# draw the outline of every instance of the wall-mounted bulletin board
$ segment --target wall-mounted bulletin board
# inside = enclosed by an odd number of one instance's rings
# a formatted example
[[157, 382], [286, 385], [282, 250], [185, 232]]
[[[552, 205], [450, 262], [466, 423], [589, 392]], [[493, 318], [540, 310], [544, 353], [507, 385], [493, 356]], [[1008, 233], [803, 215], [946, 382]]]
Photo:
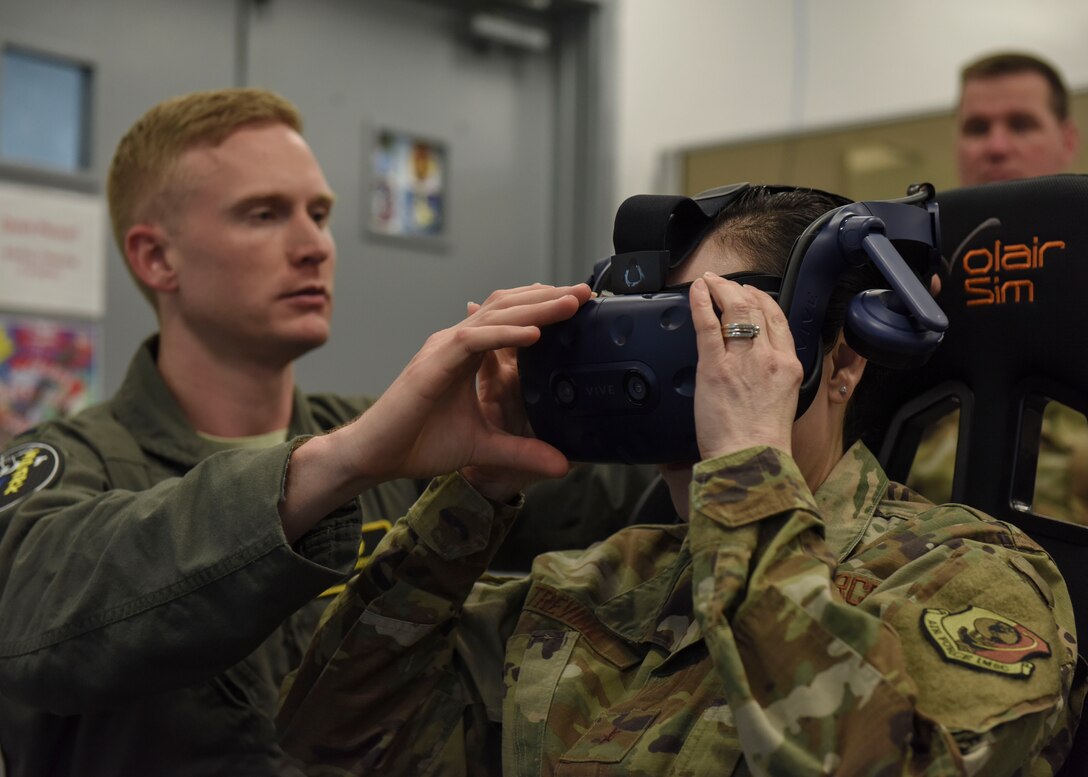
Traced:
[[91, 106], [94, 70], [92, 64], [0, 40], [0, 447], [26, 429], [55, 416], [71, 414], [99, 398], [101, 384], [102, 320], [105, 314], [105, 207], [98, 182], [90, 175]]
[[54, 416], [71, 414], [97, 398], [100, 386], [100, 319], [104, 315], [105, 241], [105, 211], [100, 196], [5, 182], [0, 183], [0, 445], [27, 428]]
[[375, 135], [371, 159], [370, 211], [367, 221], [370, 232], [384, 236], [440, 240], [447, 235], [448, 207], [448, 153], [446, 143], [391, 129], [381, 129]]

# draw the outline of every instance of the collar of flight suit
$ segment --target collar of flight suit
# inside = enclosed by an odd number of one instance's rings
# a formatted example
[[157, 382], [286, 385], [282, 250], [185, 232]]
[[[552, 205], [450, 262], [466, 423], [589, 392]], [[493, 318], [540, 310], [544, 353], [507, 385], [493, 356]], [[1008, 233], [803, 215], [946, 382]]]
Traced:
[[[141, 448], [167, 460], [191, 467], [223, 448], [200, 437], [189, 423], [176, 400], [163, 380], [156, 366], [159, 343], [158, 334], [144, 341], [133, 357], [122, 385], [109, 403], [112, 414], [133, 436]], [[317, 426], [309, 407], [297, 386], [294, 391], [292, 415], [287, 439], [314, 432]]]

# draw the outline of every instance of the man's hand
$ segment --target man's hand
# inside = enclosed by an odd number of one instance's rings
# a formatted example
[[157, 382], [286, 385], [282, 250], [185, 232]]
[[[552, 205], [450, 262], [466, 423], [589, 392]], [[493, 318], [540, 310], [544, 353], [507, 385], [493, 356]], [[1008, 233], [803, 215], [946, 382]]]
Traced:
[[[293, 453], [288, 475], [287, 501], [281, 512], [286, 527], [300, 520], [304, 529], [350, 497], [379, 482], [396, 478], [425, 478], [470, 467], [476, 473], [516, 472], [531, 477], [561, 477], [570, 467], [565, 457], [552, 446], [524, 434], [527, 428], [517, 422], [508, 393], [512, 379], [501, 355], [487, 356], [493, 352], [532, 345], [540, 337], [540, 327], [570, 318], [592, 294], [585, 284], [558, 288], [538, 284], [494, 293], [463, 321], [431, 336], [379, 400], [355, 421], [329, 434], [308, 441]], [[506, 486], [489, 482], [493, 475], [481, 479], [487, 496], [506, 498]], [[491, 359], [482, 375], [483, 396], [477, 392], [477, 375], [487, 358]]]
[[[477, 373], [476, 385], [481, 411], [489, 424], [510, 434], [528, 437], [535, 437], [527, 418], [522, 400], [517, 363], [517, 349], [512, 347], [487, 352]], [[539, 475], [503, 466], [498, 468], [467, 466], [461, 470], [466, 479], [480, 492], [496, 501], [505, 501], [522, 491], [530, 484], [540, 479]], [[471, 301], [467, 307], [468, 316], [474, 315], [483, 306]]]

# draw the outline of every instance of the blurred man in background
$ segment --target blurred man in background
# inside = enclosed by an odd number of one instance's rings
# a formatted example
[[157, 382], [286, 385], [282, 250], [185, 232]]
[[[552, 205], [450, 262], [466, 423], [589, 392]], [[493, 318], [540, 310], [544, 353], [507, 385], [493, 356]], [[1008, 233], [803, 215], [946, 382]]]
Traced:
[[[1079, 147], [1079, 131], [1070, 113], [1069, 93], [1062, 76], [1054, 66], [1037, 57], [1019, 52], [997, 52], [973, 61], [963, 67], [957, 117], [956, 153], [960, 183], [968, 186], [1069, 172]], [[1033, 510], [1038, 513], [1088, 524], [1088, 432], [1083, 415], [1056, 402], [1047, 406], [1041, 435]], [[939, 421], [921, 445], [907, 484], [938, 502], [950, 499], [956, 442], [954, 414]]]
[[961, 72], [961, 90], [957, 116], [957, 156], [959, 176], [962, 184], [971, 185], [1067, 172], [1077, 152], [1079, 140], [1078, 130], [1069, 113], [1069, 94], [1062, 77], [1053, 66], [1033, 56], [1019, 53], [999, 53], [984, 57], [965, 66]]

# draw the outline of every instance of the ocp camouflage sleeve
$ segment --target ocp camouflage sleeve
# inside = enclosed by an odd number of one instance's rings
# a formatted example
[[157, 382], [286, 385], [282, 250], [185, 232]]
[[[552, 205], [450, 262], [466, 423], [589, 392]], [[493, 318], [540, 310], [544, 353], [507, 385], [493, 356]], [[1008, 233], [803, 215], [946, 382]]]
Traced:
[[863, 535], [837, 537], [833, 551], [817, 503], [790, 457], [772, 449], [751, 449], [697, 465], [693, 482], [690, 528], [695, 609], [730, 706], [748, 765], [757, 775], [1049, 774], [1065, 752], [1081, 698], [1069, 705], [1076, 651], [1072, 611], [1064, 584], [1048, 556], [1014, 528], [958, 506], [926, 507], [896, 502], [884, 475], [860, 446], [847, 453], [851, 466], [840, 465], [817, 494], [842, 492], [856, 512], [865, 493], [885, 494]]
[[469, 614], [462, 610], [466, 598], [487, 567], [518, 509], [516, 505], [498, 505], [480, 496], [457, 474], [434, 480], [419, 501], [387, 534], [369, 563], [330, 606], [298, 671], [285, 682], [277, 724], [285, 750], [310, 766], [310, 774], [473, 774], [475, 763], [499, 746], [489, 722], [501, 718], [504, 633], [511, 631], [525, 593], [520, 579], [483, 586]]

